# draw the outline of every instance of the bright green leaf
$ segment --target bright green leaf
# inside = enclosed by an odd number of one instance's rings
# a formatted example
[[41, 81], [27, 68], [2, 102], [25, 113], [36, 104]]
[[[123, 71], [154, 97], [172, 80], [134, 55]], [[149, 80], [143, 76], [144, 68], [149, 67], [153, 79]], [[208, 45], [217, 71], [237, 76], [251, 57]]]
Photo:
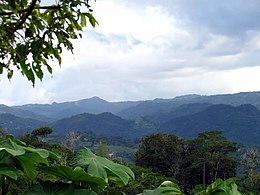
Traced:
[[[90, 174], [107, 179], [111, 179], [111, 181], [115, 181], [125, 185], [128, 183], [130, 179], [134, 179], [134, 174], [131, 169], [127, 167], [113, 162], [103, 157], [98, 156], [92, 153], [89, 149], [85, 148], [78, 153], [76, 160], [76, 164], [85, 168], [88, 172]], [[116, 177], [118, 179], [113, 179]]]
[[99, 177], [93, 176], [85, 172], [83, 168], [77, 167], [74, 169], [70, 168], [72, 167], [60, 166], [57, 166], [53, 167], [39, 167], [39, 168], [41, 171], [50, 175], [53, 175], [63, 180], [65, 180], [75, 182], [84, 182], [97, 185], [98, 186], [101, 188], [103, 188], [107, 186], [107, 184], [105, 180]]
[[29, 179], [35, 179], [37, 175], [38, 171], [35, 169], [38, 167], [35, 167], [41, 163], [48, 165], [48, 160], [46, 158], [42, 158], [39, 154], [35, 153], [27, 153], [23, 155], [17, 157], [18, 161], [20, 161], [21, 164], [23, 168], [23, 170], [26, 176], [28, 176]]

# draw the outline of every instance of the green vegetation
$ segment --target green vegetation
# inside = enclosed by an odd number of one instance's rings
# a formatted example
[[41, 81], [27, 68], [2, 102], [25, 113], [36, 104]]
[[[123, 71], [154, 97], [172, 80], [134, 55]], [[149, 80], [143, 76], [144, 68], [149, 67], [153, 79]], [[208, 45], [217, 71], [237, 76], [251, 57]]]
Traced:
[[182, 139], [174, 135], [164, 134], [155, 134], [144, 138], [141, 141], [141, 143], [137, 152], [136, 153], [136, 164], [143, 167], [150, 168], [154, 171], [162, 175], [175, 177], [178, 173], [178, 171], [181, 165], [182, 157], [184, 153], [184, 144]]
[[[165, 194], [172, 194], [181, 195], [185, 194], [208, 195], [214, 194], [233, 195], [241, 195], [236, 184], [237, 180], [234, 178], [226, 179], [232, 176], [236, 169], [236, 161], [231, 154], [237, 149], [236, 144], [223, 137], [221, 131], [214, 131], [201, 133], [198, 137], [192, 140], [186, 141], [174, 135], [160, 134], [153, 135], [143, 138], [136, 154], [138, 164], [152, 169], [144, 168], [140, 166], [126, 166], [112, 161], [104, 157], [98, 156], [85, 147], [75, 152], [68, 148], [59, 144], [52, 144], [42, 139], [42, 133], [46, 138], [51, 132], [48, 127], [36, 128], [31, 134], [26, 132], [18, 141], [13, 136], [4, 134], [0, 141], [0, 176], [1, 194], [103, 194], [142, 194], [146, 195]], [[259, 182], [259, 178], [253, 176], [257, 176], [255, 169], [258, 165], [258, 152], [250, 150], [245, 154], [251, 158], [245, 158], [246, 165], [248, 165], [248, 174], [241, 184], [241, 190], [247, 193], [251, 192], [258, 193], [257, 186], [250, 186], [255, 182]], [[101, 141], [97, 150], [102, 156], [106, 156], [107, 146], [105, 141]]]
[[[143, 138], [136, 154], [136, 164], [151, 169], [159, 174], [177, 179], [184, 192], [188, 194], [205, 190], [208, 192], [201, 192], [201, 194], [206, 194], [213, 191], [206, 190], [206, 186], [214, 182], [214, 185], [221, 186], [229, 186], [230, 183], [235, 183], [235, 180], [228, 180], [223, 183], [227, 178], [231, 178], [236, 176], [238, 164], [244, 161], [238, 161], [238, 159], [235, 155], [238, 149], [237, 143], [228, 140], [222, 135], [223, 131], [210, 131], [206, 132], [200, 133], [197, 138], [190, 140], [184, 140], [174, 135], [164, 134], [155, 134]], [[241, 190], [246, 193], [253, 192], [257, 194], [259, 191], [259, 161], [260, 160], [256, 158], [260, 155], [254, 150], [244, 154], [244, 158], [248, 167], [245, 175], [241, 176], [239, 182]]]
[[180, 170], [179, 178], [183, 180], [183, 186], [192, 189], [195, 185], [200, 184], [207, 185], [211, 183], [217, 179], [217, 178], [224, 179], [236, 176], [237, 161], [233, 153], [238, 150], [236, 143], [230, 141], [220, 134], [224, 133], [221, 131], [211, 131], [209, 132], [204, 132], [199, 134], [197, 138], [187, 141], [185, 149], [184, 159], [182, 164]]
[[1, 138], [0, 143], [0, 174], [1, 194], [3, 195], [8, 193], [10, 187], [12, 186], [12, 193], [15, 190], [13, 184], [18, 184], [13, 181], [23, 178], [24, 180], [23, 186], [27, 186], [26, 189], [21, 193], [34, 194], [61, 194], [68, 193], [72, 194], [89, 193], [95, 194], [101, 191], [104, 191], [110, 182], [111, 183], [126, 185], [130, 179], [134, 179], [134, 174], [131, 169], [123, 165], [117, 164], [105, 158], [97, 156], [87, 149], [83, 149], [77, 153], [72, 166], [63, 166], [59, 164], [59, 157], [54, 153], [45, 149], [38, 149], [27, 145], [23, 142], [16, 139], [12, 135], [7, 135], [6, 138]]

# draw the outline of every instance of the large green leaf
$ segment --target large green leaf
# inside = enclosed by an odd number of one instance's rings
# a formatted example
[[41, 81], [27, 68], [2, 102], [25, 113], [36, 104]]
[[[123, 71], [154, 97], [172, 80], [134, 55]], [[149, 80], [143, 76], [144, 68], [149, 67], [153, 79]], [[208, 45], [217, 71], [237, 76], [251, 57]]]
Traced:
[[102, 189], [106, 187], [107, 185], [106, 181], [103, 179], [99, 177], [93, 176], [85, 172], [81, 167], [77, 167], [74, 169], [70, 168], [72, 167], [60, 166], [50, 167], [46, 167], [42, 166], [44, 167], [39, 167], [39, 170], [50, 175], [53, 175], [63, 180], [74, 182], [83, 182], [86, 184], [95, 185]]
[[88, 148], [83, 148], [78, 154], [76, 158], [76, 165], [80, 166], [85, 168], [89, 174], [105, 179], [109, 179], [113, 182], [120, 183], [126, 185], [129, 181], [130, 179], [134, 179], [134, 174], [131, 169], [127, 167], [113, 162], [103, 157], [98, 156], [91, 152]]
[[13, 140], [9, 139], [6, 139], [0, 142], [0, 151], [4, 151], [8, 153], [13, 156], [19, 156], [25, 154], [25, 150], [24, 150], [23, 146], [21, 146], [15, 143]]
[[[44, 149], [36, 149], [32, 147], [28, 146], [23, 142], [20, 141], [16, 139], [11, 135], [7, 135], [5, 139], [1, 139], [0, 142], [0, 162], [23, 172], [25, 176], [32, 180], [37, 177], [37, 173], [36, 166], [40, 164], [41, 163], [48, 165], [48, 159], [46, 158], [50, 157], [54, 159], [58, 159], [57, 155]], [[17, 171], [16, 173], [14, 169], [10, 170], [7, 170], [6, 167], [2, 171], [3, 175], [8, 173], [12, 179], [17, 179], [16, 176], [19, 176]], [[13, 174], [9, 171], [14, 171]]]
[[184, 193], [182, 193], [178, 185], [173, 182], [169, 181], [166, 181], [162, 183], [157, 189], [153, 190], [145, 190], [143, 193], [143, 195], [184, 195]]
[[22, 174], [22, 171], [11, 166], [12, 165], [0, 164], [0, 175], [3, 175], [12, 179], [17, 180], [19, 176], [23, 175]]
[[27, 146], [23, 148], [25, 149], [24, 150], [28, 151], [29, 152], [36, 153], [43, 158], [47, 158], [49, 157], [55, 160], [59, 160], [60, 157], [54, 153], [45, 149], [32, 148], [32, 147]]
[[37, 175], [38, 171], [35, 169], [37, 168], [36, 166], [41, 163], [48, 165], [48, 161], [47, 159], [42, 157], [37, 153], [27, 153], [23, 155], [17, 157], [17, 159], [21, 164], [23, 168], [23, 170], [26, 176], [27, 176], [31, 179], [35, 179]]
[[230, 178], [224, 181], [221, 179], [217, 179], [216, 181], [211, 184], [207, 186], [206, 190], [205, 190], [195, 193], [195, 195], [241, 195], [241, 194], [238, 190], [238, 188], [235, 182], [238, 180], [235, 178]]

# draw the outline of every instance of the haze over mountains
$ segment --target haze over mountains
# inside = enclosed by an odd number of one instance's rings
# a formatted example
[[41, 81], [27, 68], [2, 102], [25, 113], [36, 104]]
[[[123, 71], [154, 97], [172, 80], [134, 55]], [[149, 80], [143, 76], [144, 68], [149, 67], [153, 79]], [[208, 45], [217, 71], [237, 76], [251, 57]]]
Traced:
[[207, 96], [193, 95], [180, 96], [172, 99], [159, 99], [143, 101], [115, 102], [109, 102], [97, 97], [76, 101], [60, 103], [44, 104], [32, 104], [9, 107], [5, 105], [0, 105], [0, 127], [18, 136], [25, 132], [40, 126], [47, 125], [54, 128], [54, 132], [58, 134], [65, 134], [71, 131], [89, 131], [106, 136], [120, 136], [126, 138], [135, 138], [140, 137], [157, 132], [173, 133], [185, 138], [191, 138], [196, 136], [199, 132], [209, 130], [224, 130], [224, 135], [235, 141], [246, 144], [260, 145], [260, 92], [245, 92], [243, 93]]

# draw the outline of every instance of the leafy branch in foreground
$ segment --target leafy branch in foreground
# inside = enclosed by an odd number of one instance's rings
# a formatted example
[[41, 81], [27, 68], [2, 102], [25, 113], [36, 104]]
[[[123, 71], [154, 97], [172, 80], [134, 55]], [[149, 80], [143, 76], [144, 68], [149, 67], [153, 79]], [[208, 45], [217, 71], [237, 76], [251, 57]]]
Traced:
[[60, 65], [61, 63], [61, 54], [64, 48], [73, 53], [73, 46], [71, 40], [76, 39], [81, 37], [81, 32], [87, 24], [87, 19], [94, 28], [97, 22], [92, 14], [92, 10], [88, 0], [76, 0], [72, 1], [68, 0], [63, 0], [55, 1], [56, 3], [52, 5], [41, 5], [43, 4], [41, 0], [10, 0], [4, 0], [0, 2], [0, 74], [3, 74], [4, 70], [5, 70], [9, 79], [11, 79], [16, 68], [31, 81], [34, 86], [36, 77], [42, 80], [44, 73], [43, 66], [47, 69], [50, 74], [52, 73], [52, 68], [49, 64], [50, 60], [56, 59]]
[[23, 177], [29, 181], [33, 181], [36, 177], [38, 173], [37, 166], [41, 164], [49, 165], [48, 157], [58, 161], [58, 157], [55, 154], [44, 149], [36, 149], [32, 147], [28, 146], [24, 143], [20, 141], [15, 139], [12, 135], [7, 135], [6, 138], [0, 138], [0, 178], [1, 194], [7, 194], [9, 186], [14, 180], [18, 180], [18, 178]]
[[110, 183], [114, 183], [117, 185], [126, 185], [130, 179], [134, 179], [134, 173], [127, 167], [113, 162], [105, 158], [97, 156], [88, 149], [84, 149], [79, 152], [75, 161], [74, 166], [61, 166], [56, 163], [59, 158], [53, 153], [44, 149], [36, 149], [27, 145], [23, 142], [14, 138], [12, 135], [7, 135], [6, 138], [0, 138], [0, 194], [4, 195], [8, 193], [9, 187], [14, 181], [23, 178], [28, 184], [32, 184], [31, 189], [23, 194], [96, 194], [105, 190]]

